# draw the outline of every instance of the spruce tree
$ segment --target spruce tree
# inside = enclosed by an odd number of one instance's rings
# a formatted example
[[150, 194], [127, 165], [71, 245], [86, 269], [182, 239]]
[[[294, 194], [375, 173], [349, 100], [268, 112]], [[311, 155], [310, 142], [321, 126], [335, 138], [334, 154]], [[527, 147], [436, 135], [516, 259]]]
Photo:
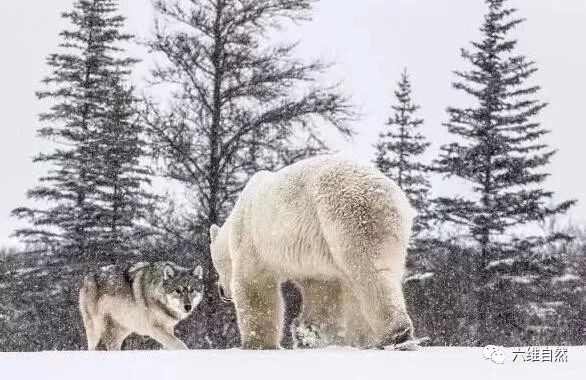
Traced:
[[94, 158], [92, 169], [96, 178], [96, 185], [91, 197], [99, 206], [95, 234], [101, 245], [99, 250], [110, 255], [118, 256], [124, 253], [138, 253], [140, 236], [145, 230], [141, 224], [146, 218], [154, 201], [158, 198], [148, 192], [145, 187], [150, 184], [151, 171], [147, 169], [141, 160], [146, 154], [146, 143], [143, 136], [144, 130], [137, 113], [137, 99], [131, 86], [127, 84], [127, 73], [119, 68], [110, 75], [108, 84], [111, 95], [106, 99], [103, 117], [98, 120], [100, 124], [93, 148]]
[[497, 259], [530, 260], [538, 248], [554, 240], [568, 238], [563, 234], [522, 234], [519, 229], [566, 211], [576, 202], [568, 201], [552, 205], [553, 193], [541, 187], [548, 176], [544, 169], [555, 153], [543, 140], [548, 131], [535, 119], [547, 104], [535, 99], [540, 87], [528, 82], [537, 70], [534, 62], [516, 52], [517, 41], [508, 36], [524, 20], [514, 17], [516, 10], [506, 7], [506, 0], [486, 0], [488, 10], [481, 28], [482, 38], [479, 42], [472, 42], [473, 50], [462, 49], [461, 55], [471, 66], [469, 70], [456, 72], [457, 80], [452, 87], [470, 96], [472, 106], [447, 108], [450, 119], [446, 126], [451, 134], [458, 137], [457, 141], [443, 146], [437, 164], [438, 170], [447, 176], [463, 179], [472, 186], [473, 195], [443, 197], [437, 200], [442, 220], [460, 225], [479, 249], [478, 272], [479, 300], [480, 340], [487, 338], [487, 328], [491, 305], [495, 303], [495, 294], [488, 285], [494, 278], [489, 269], [495, 265]]
[[[345, 122], [350, 113], [347, 101], [336, 89], [317, 85], [316, 78], [328, 68], [317, 61], [303, 62], [294, 58], [295, 43], [275, 45], [268, 37], [274, 30], [289, 21], [301, 21], [309, 17], [314, 0], [255, 0], [198, 2], [182, 0], [156, 0], [155, 7], [162, 20], [149, 47], [167, 59], [153, 71], [153, 82], [174, 86], [170, 103], [160, 106], [151, 102], [144, 112], [154, 150], [163, 163], [163, 175], [186, 185], [194, 195], [196, 203], [193, 209], [206, 232], [212, 224], [222, 224], [237, 196], [252, 173], [262, 169], [275, 169], [309, 155], [325, 151], [326, 145], [318, 127], [318, 121], [325, 121], [346, 136], [351, 134]], [[205, 297], [199, 309], [203, 315], [196, 319], [203, 327], [196, 330], [198, 343], [211, 347], [223, 347], [236, 345], [235, 329], [226, 329], [233, 319], [218, 296], [209, 250], [199, 252], [206, 282]]]
[[45, 89], [37, 93], [40, 99], [49, 98], [53, 104], [48, 112], [42, 114], [39, 119], [47, 125], [39, 129], [39, 135], [57, 145], [52, 152], [39, 154], [33, 161], [49, 165], [48, 174], [40, 179], [40, 184], [26, 194], [41, 207], [35, 208], [24, 207], [13, 210], [13, 215], [29, 220], [33, 226], [17, 230], [15, 234], [28, 242], [41, 243], [64, 253], [73, 253], [83, 256], [99, 253], [116, 245], [115, 241], [128, 240], [119, 234], [121, 226], [128, 227], [140, 216], [143, 205], [139, 189], [145, 181], [144, 172], [138, 169], [138, 158], [141, 154], [138, 125], [133, 120], [133, 95], [125, 83], [130, 68], [136, 60], [125, 57], [121, 45], [133, 37], [122, 32], [124, 18], [118, 14], [118, 0], [77, 0], [72, 11], [62, 14], [74, 27], [61, 33], [60, 53], [51, 54], [46, 62], [53, 71], [43, 82]]
[[395, 92], [396, 102], [391, 108], [394, 112], [393, 116], [388, 119], [385, 130], [379, 134], [379, 139], [376, 145], [376, 154], [375, 163], [382, 172], [397, 183], [406, 193], [412, 205], [416, 209], [418, 214], [414, 222], [412, 247], [416, 248], [419, 244], [418, 238], [421, 234], [429, 231], [431, 219], [430, 184], [428, 175], [431, 170], [429, 166], [423, 163], [421, 158], [430, 144], [425, 137], [419, 131], [420, 126], [425, 122], [421, 119], [416, 117], [416, 112], [420, 107], [413, 103], [411, 83], [406, 69], [402, 75]]

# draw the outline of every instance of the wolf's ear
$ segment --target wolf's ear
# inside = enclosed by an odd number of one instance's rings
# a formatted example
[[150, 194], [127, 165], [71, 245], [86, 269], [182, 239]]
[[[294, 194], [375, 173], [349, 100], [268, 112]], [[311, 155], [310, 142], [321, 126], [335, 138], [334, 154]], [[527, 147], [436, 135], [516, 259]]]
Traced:
[[172, 266], [168, 264], [164, 266], [163, 275], [164, 280], [167, 280], [171, 278], [175, 275], [175, 272]]
[[201, 265], [198, 265], [193, 271], [192, 275], [201, 279], [203, 276], [203, 269]]
[[214, 224], [210, 226], [210, 236], [211, 242], [213, 242], [215, 241], [220, 230], [220, 227]]

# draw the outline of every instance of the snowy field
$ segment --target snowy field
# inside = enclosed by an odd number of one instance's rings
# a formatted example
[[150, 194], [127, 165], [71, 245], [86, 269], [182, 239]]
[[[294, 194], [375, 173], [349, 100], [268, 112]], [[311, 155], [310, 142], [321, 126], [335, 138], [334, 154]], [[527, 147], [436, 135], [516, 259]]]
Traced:
[[586, 379], [586, 347], [568, 347], [568, 363], [534, 363], [512, 362], [513, 349], [505, 349], [506, 363], [499, 365], [484, 359], [481, 348], [426, 348], [416, 352], [378, 351], [362, 351], [347, 349], [266, 351], [260, 352], [235, 350], [217, 351], [198, 350], [175, 352], [165, 351], [93, 352], [0, 353], [0, 379], [73, 379], [78, 380], [101, 379], [156, 379], [160, 380], [175, 379], [252, 379], [256, 380], [343, 379], [465, 379], [469, 380], [490, 379], [565, 379]]

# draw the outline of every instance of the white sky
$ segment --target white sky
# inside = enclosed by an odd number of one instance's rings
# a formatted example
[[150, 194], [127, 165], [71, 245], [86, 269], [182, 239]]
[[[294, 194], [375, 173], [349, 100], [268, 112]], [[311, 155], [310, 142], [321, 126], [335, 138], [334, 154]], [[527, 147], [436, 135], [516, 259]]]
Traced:
[[[286, 32], [290, 40], [300, 40], [299, 56], [320, 58], [337, 62], [325, 81], [343, 80], [344, 88], [358, 106], [363, 117], [354, 125], [358, 135], [350, 146], [336, 143], [336, 148], [351, 152], [363, 159], [370, 159], [373, 153], [372, 146], [383, 123], [388, 116], [396, 81], [404, 67], [408, 67], [413, 80], [414, 98], [422, 107], [419, 115], [426, 120], [424, 131], [434, 144], [428, 156], [432, 159], [438, 148], [448, 137], [441, 123], [446, 121], [445, 106], [459, 104], [463, 98], [451, 88], [452, 70], [465, 67], [458, 51], [478, 36], [478, 30], [485, 8], [481, 0], [321, 0], [315, 10], [314, 20]], [[545, 127], [552, 130], [546, 141], [559, 152], [549, 169], [552, 175], [547, 184], [559, 199], [577, 198], [581, 203], [569, 214], [574, 221], [583, 221], [586, 209], [586, 179], [582, 174], [586, 159], [585, 136], [586, 116], [583, 92], [586, 87], [586, 21], [586, 0], [511, 0], [511, 4], [521, 9], [520, 15], [529, 20], [515, 31], [520, 40], [519, 51], [537, 61], [540, 70], [535, 76], [535, 82], [542, 86], [541, 99], [550, 103], [540, 117]], [[27, 204], [25, 192], [36, 183], [43, 170], [30, 161], [33, 155], [49, 146], [46, 142], [34, 136], [39, 125], [36, 115], [48, 106], [36, 100], [34, 92], [41, 88], [39, 82], [46, 73], [45, 57], [54, 51], [59, 40], [58, 33], [66, 26], [60, 17], [60, 12], [71, 8], [73, 0], [42, 0], [0, 1], [0, 44], [3, 52], [0, 62], [0, 174], [3, 186], [0, 201], [0, 245], [14, 243], [9, 237], [19, 223], [8, 215], [14, 207]], [[124, 14], [129, 17], [129, 30], [139, 36], [148, 37], [153, 17], [149, 0], [122, 0]], [[434, 189], [438, 194], [460, 189], [438, 178], [434, 180]], [[138, 47], [134, 53], [145, 60], [136, 76], [138, 83], [145, 73], [149, 58]]]

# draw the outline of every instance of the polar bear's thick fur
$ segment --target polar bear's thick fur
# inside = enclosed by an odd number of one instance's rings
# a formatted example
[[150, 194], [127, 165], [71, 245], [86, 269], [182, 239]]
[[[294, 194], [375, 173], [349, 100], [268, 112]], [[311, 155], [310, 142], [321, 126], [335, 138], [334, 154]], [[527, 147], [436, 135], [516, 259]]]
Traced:
[[336, 155], [306, 159], [276, 172], [259, 172], [252, 177], [240, 195], [231, 213], [222, 227], [212, 226], [210, 230], [212, 259], [219, 276], [219, 284], [226, 297], [232, 298], [235, 304], [243, 348], [273, 349], [279, 346], [283, 317], [280, 283], [288, 279], [295, 281], [302, 289], [303, 302], [302, 321], [319, 327], [321, 336], [327, 343], [346, 344], [363, 347], [380, 346], [409, 339], [412, 333], [412, 324], [406, 310], [402, 288], [406, 251], [414, 213], [403, 191], [374, 167]]

